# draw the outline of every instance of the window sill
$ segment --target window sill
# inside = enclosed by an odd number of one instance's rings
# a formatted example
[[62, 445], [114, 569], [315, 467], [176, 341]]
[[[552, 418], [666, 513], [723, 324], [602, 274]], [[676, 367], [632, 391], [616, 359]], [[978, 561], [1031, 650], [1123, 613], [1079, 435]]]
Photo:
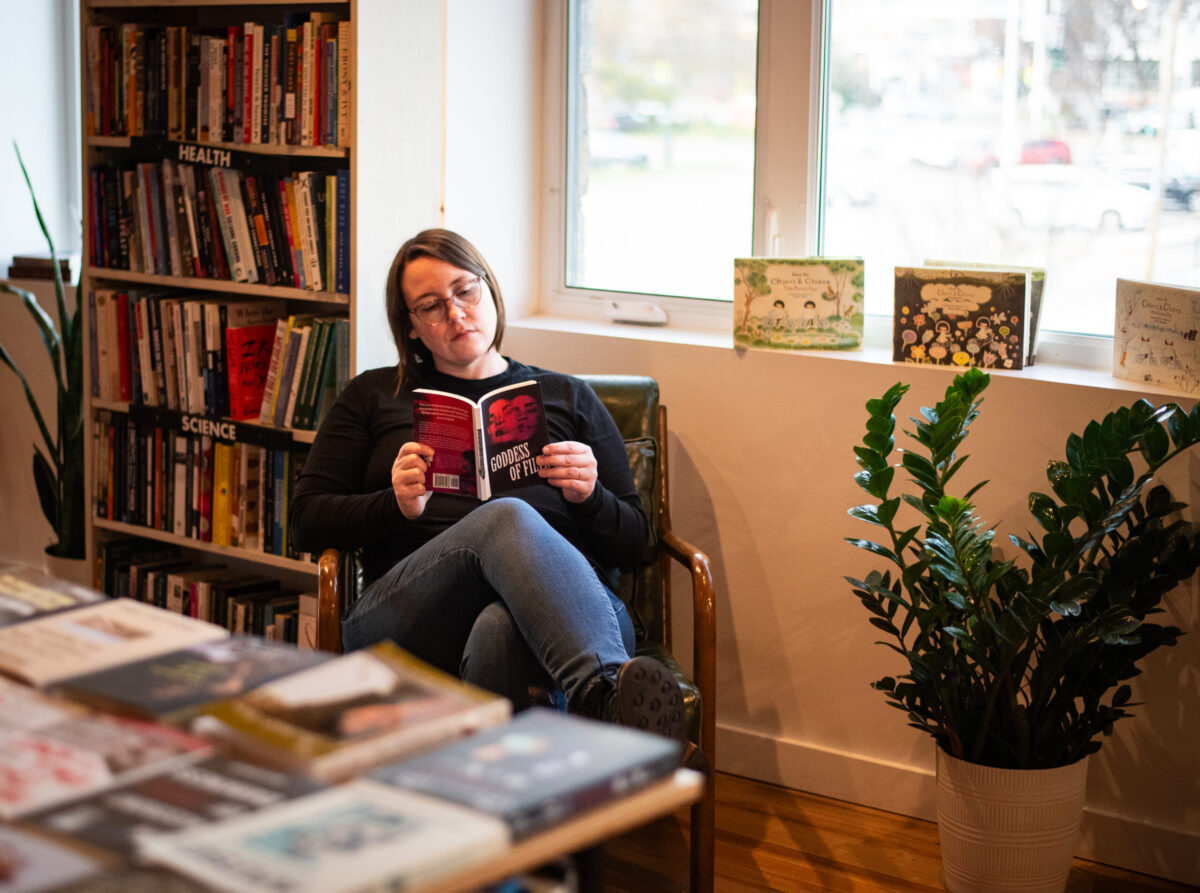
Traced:
[[[1172, 400], [1192, 400], [1195, 396], [1160, 385], [1116, 379], [1107, 366], [1099, 366], [1100, 357], [1107, 357], [1111, 347], [1110, 339], [1051, 333], [1040, 338], [1037, 363], [1020, 371], [993, 370], [996, 375], [1113, 391], [1151, 395]], [[727, 331], [676, 325], [652, 326], [543, 314], [508, 320], [509, 329], [559, 332], [568, 334], [704, 347], [733, 350], [732, 335]], [[792, 356], [802, 361], [823, 360], [904, 367], [891, 359], [891, 347], [887, 344], [890, 321], [883, 317], [869, 317], [865, 339], [867, 344], [862, 351], [798, 351], [793, 353], [779, 352], [779, 356]], [[738, 349], [739, 353], [765, 356], [770, 353]]]

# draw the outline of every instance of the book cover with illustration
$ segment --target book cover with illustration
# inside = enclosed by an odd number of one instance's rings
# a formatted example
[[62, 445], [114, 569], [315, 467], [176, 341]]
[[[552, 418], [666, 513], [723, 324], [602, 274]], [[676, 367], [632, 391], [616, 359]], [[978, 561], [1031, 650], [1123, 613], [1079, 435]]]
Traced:
[[250, 635], [238, 635], [197, 644], [182, 649], [66, 679], [52, 686], [52, 690], [93, 707], [140, 718], [175, 723], [188, 719], [206, 703], [235, 697], [270, 681], [335, 659], [331, 653], [298, 649], [290, 645]]
[[193, 723], [196, 730], [228, 744], [240, 756], [278, 769], [302, 773], [321, 780], [340, 781], [366, 768], [462, 734], [471, 733], [508, 719], [512, 705], [505, 699], [468, 684], [424, 663], [387, 640], [276, 680], [243, 695], [207, 705]]
[[103, 863], [68, 846], [22, 829], [0, 826], [0, 889], [8, 893], [33, 893], [41, 891], [82, 889], [78, 885], [87, 877], [96, 875], [104, 869]]
[[40, 688], [63, 679], [162, 653], [196, 643], [226, 637], [229, 633], [221, 627], [127, 598], [115, 598], [0, 628], [0, 672]]
[[540, 384], [531, 380], [504, 387], [488, 393], [476, 403], [458, 395], [429, 389], [415, 389], [413, 400], [413, 437], [416, 442], [432, 447], [435, 451], [426, 473], [426, 486], [430, 491], [475, 496], [483, 501], [497, 494], [540, 482], [536, 460], [549, 438]]
[[35, 729], [0, 729], [0, 818], [10, 819], [129, 782], [210, 756], [213, 748], [206, 740], [169, 727], [96, 714], [71, 718]]
[[359, 779], [246, 815], [169, 834], [149, 834], [140, 839], [140, 853], [145, 860], [170, 868], [215, 888], [240, 893], [277, 893], [283, 891], [399, 890], [432, 879], [503, 851], [510, 840], [503, 822], [443, 801]]
[[926, 259], [924, 265], [928, 267], [938, 267], [1005, 270], [1015, 272], [1029, 272], [1029, 312], [1027, 330], [1027, 348], [1025, 356], [1025, 366], [1033, 366], [1036, 356], [1036, 344], [1040, 326], [1040, 318], [1045, 294], [1046, 272], [1044, 267], [996, 264], [981, 262], [972, 262]]
[[388, 784], [444, 798], [505, 820], [517, 839], [671, 775], [678, 766], [682, 744], [671, 739], [630, 728], [588, 720], [542, 708], [530, 708], [506, 723], [406, 760], [374, 769], [368, 777]]
[[1026, 271], [974, 268], [924, 267], [896, 267], [895, 272], [895, 298], [893, 328], [893, 360], [897, 362], [1018, 371], [1024, 367], [1028, 343], [1030, 273]]
[[36, 569], [27, 566], [14, 564], [0, 564], [0, 628], [60, 611], [105, 600], [104, 594], [92, 589], [50, 576]]
[[37, 691], [26, 685], [0, 676], [0, 730], [13, 729], [33, 730], [52, 725], [80, 715], [85, 715], [88, 711], [81, 705]]
[[1117, 279], [1113, 355], [1113, 377], [1137, 382], [1158, 384], [1190, 394], [1200, 393], [1200, 343], [1197, 338], [1200, 327], [1200, 289], [1139, 280]]
[[809, 257], [805, 258], [739, 258], [734, 260], [734, 347], [764, 350], [800, 351], [807, 350], [857, 350], [862, 348], [864, 317], [864, 261], [860, 258]]
[[130, 860], [137, 854], [137, 841], [147, 833], [175, 831], [252, 812], [317, 791], [324, 786], [313, 780], [222, 757], [214, 757], [188, 765], [33, 814], [25, 819], [26, 824], [48, 834], [82, 842]]

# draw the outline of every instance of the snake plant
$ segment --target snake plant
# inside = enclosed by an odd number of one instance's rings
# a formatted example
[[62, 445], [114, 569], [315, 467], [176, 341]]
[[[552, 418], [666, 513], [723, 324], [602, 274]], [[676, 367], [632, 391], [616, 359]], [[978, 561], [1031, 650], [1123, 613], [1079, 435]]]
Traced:
[[[0, 279], [0, 293], [12, 294], [24, 304], [47, 351], [55, 378], [55, 413], [49, 424], [26, 377], [0, 339], [0, 359], [19, 378], [41, 437], [40, 444], [35, 441], [32, 464], [32, 473], [42, 510], [53, 529], [56, 541], [45, 550], [50, 554], [65, 558], [84, 558], [86, 552], [84, 530], [85, 494], [84, 490], [83, 361], [83, 335], [78, 304], [71, 314], [67, 310], [63, 283], [56, 250], [38, 205], [28, 173], [17, 148], [18, 160], [39, 226], [49, 248], [53, 270], [58, 324], [44, 310], [33, 293]], [[4, 331], [5, 338], [21, 337], [15, 331]]]

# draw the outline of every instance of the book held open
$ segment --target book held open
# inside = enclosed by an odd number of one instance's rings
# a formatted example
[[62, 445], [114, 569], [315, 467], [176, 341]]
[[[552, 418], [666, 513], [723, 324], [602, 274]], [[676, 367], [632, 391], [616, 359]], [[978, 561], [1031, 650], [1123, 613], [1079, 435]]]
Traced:
[[414, 390], [413, 423], [415, 440], [434, 449], [434, 455], [426, 473], [426, 486], [430, 491], [475, 496], [482, 500], [539, 481], [536, 458], [549, 441], [540, 383], [530, 380], [488, 392], [477, 404], [457, 394], [427, 389]]

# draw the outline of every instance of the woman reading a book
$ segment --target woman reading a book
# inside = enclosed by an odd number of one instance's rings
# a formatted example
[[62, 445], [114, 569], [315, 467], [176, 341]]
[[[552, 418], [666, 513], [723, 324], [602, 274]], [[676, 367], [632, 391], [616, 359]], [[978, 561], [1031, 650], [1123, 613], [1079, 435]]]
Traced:
[[[622, 603], [612, 592], [618, 571], [638, 564], [648, 539], [648, 524], [635, 489], [621, 436], [604, 406], [584, 382], [507, 358], [499, 352], [504, 329], [504, 301], [491, 269], [475, 247], [455, 232], [437, 229], [420, 233], [400, 247], [389, 273], [386, 292], [387, 313], [400, 364], [363, 372], [348, 384], [321, 425], [296, 486], [290, 512], [293, 540], [301, 550], [316, 552], [329, 547], [361, 551], [365, 589], [343, 622], [343, 642], [351, 650], [388, 638], [429, 663], [512, 700], [517, 710], [531, 703], [530, 688], [559, 689], [572, 712], [645, 728], [683, 740], [682, 698], [672, 674], [658, 662], [644, 656], [631, 660], [634, 629]], [[540, 382], [550, 442], [536, 458], [539, 480], [482, 503], [470, 494], [435, 493], [426, 488], [426, 469], [436, 451], [413, 438], [413, 389], [430, 388], [477, 400], [497, 388], [529, 380]]]

